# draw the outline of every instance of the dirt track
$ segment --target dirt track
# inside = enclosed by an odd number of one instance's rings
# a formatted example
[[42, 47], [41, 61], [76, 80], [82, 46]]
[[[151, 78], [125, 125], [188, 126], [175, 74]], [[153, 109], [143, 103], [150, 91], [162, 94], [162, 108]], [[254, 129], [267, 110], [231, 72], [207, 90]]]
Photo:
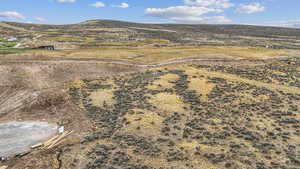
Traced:
[[131, 66], [139, 68], [157, 67], [169, 65], [174, 64], [197, 63], [200, 64], [257, 64], [267, 60], [268, 59], [257, 60], [253, 61], [255, 60], [239, 59], [234, 60], [224, 59], [208, 59], [190, 58], [187, 58], [183, 59], [174, 59], [165, 61], [146, 64], [124, 60], [99, 59], [45, 59], [41, 60], [37, 59], [30, 59], [22, 60], [14, 59], [2, 61], [0, 59], [0, 65], [23, 64], [38, 64], [42, 65], [49, 64], [110, 64], [124, 66]]

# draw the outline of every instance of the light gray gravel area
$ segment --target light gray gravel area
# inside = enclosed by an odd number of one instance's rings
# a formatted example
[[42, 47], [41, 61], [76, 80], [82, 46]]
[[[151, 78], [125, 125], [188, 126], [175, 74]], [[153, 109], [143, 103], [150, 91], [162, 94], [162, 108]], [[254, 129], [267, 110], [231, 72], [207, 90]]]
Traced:
[[43, 142], [47, 140], [53, 136], [57, 133], [57, 125], [53, 124], [50, 124], [46, 122], [10, 122], [8, 123], [0, 123], [0, 157], [8, 157], [25, 152], [31, 149], [30, 148], [30, 147], [41, 142]]

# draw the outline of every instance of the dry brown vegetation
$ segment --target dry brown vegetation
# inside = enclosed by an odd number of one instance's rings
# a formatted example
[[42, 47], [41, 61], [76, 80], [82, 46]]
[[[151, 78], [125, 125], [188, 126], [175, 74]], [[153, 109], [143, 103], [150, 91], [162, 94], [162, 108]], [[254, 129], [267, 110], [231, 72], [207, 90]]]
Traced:
[[259, 59], [274, 58], [289, 55], [294, 51], [290, 50], [267, 49], [265, 48], [241, 47], [179, 47], [157, 47], [145, 46], [143, 47], [110, 47], [90, 49], [65, 50], [61, 51], [47, 51], [35, 50], [27, 51], [24, 55], [32, 55], [42, 57], [57, 57], [79, 59], [95, 58], [98, 59], [118, 59], [127, 60], [144, 63], [149, 63], [165, 61], [171, 59], [176, 59], [180, 58], [193, 57], [205, 59]]
[[[2, 65], [2, 84], [10, 86], [21, 81], [23, 85], [19, 89], [33, 89], [37, 94], [33, 100], [22, 100], [20, 96], [27, 92], [19, 92], [11, 96], [1, 90], [0, 98], [7, 100], [11, 103], [16, 98], [22, 105], [13, 113], [8, 111], [0, 116], [0, 121], [9, 121], [13, 119], [28, 120], [44, 120], [64, 125], [67, 129], [75, 131], [75, 135], [70, 137], [66, 142], [49, 152], [40, 150], [21, 158], [16, 158], [5, 163], [11, 167], [17, 169], [27, 166], [31, 168], [40, 168], [41, 166], [71, 168], [103, 168], [111, 166], [124, 168], [128, 167], [137, 168], [149, 167], [156, 168], [229, 168], [225, 166], [241, 168], [255, 168], [259, 165], [271, 166], [275, 160], [283, 166], [295, 166], [293, 157], [298, 155], [289, 156], [270, 152], [271, 158], [265, 156], [261, 147], [253, 143], [251, 134], [247, 133], [238, 137], [233, 129], [228, 130], [223, 128], [230, 127], [242, 126], [256, 133], [254, 141], [262, 144], [266, 141], [274, 144], [273, 151], [283, 151], [276, 145], [297, 144], [298, 134], [291, 134], [288, 140], [281, 132], [296, 132], [290, 124], [280, 124], [273, 113], [277, 111], [292, 111], [292, 115], [287, 115], [290, 119], [299, 120], [300, 116], [296, 112], [298, 102], [297, 98], [300, 92], [297, 80], [299, 69], [299, 59], [267, 60], [258, 63], [254, 58], [261, 58], [260, 54], [254, 52], [253, 57], [244, 64], [240, 60], [237, 66], [224, 63], [212, 64], [213, 60], [207, 64], [200, 61], [200, 65], [174, 64], [142, 69], [137, 64], [125, 65], [130, 62], [120, 60], [113, 64], [108, 61], [102, 60], [80, 61], [64, 59], [51, 60], [48, 55], [44, 61], [38, 58], [6, 60]], [[231, 54], [240, 52], [242, 56], [254, 50], [268, 53], [272, 56], [287, 50], [273, 50], [262, 50], [250, 48], [222, 47], [213, 49], [209, 47], [196, 49], [191, 47], [179, 47], [175, 50], [189, 51], [210, 52], [222, 50]], [[266, 132], [248, 126], [256, 126], [270, 131], [274, 130], [274, 124], [283, 130], [278, 133], [285, 141], [276, 138], [273, 142]], [[253, 75], [253, 68], [258, 72], [266, 72], [268, 76]], [[253, 155], [239, 158], [244, 152], [249, 152]], [[125, 160], [121, 163], [115, 163], [116, 158]], [[238, 151], [233, 147], [237, 145], [241, 146]], [[199, 134], [198, 127], [205, 132]], [[105, 157], [105, 161], [97, 160], [101, 157]], [[160, 60], [171, 58], [167, 55]], [[225, 139], [217, 133], [225, 134]], [[253, 161], [251, 165], [244, 160]], [[157, 48], [162, 51], [169, 48]], [[96, 155], [99, 151], [105, 155]], [[68, 51], [53, 51], [58, 53]], [[52, 159], [49, 164], [46, 159]], [[152, 61], [159, 61], [156, 57]], [[139, 62], [148, 62], [148, 60], [143, 60]], [[32, 162], [39, 159], [39, 163]], [[276, 92], [276, 97], [271, 94]]]
[[[295, 129], [300, 118], [298, 114], [299, 104], [299, 83], [284, 84], [266, 83], [255, 76], [246, 77], [238, 71], [231, 73], [220, 72], [221, 70], [240, 69], [249, 69], [248, 66], [227, 66], [221, 69], [219, 65], [212, 66], [206, 65], [173, 65], [162, 68], [150, 69], [143, 72], [109, 78], [91, 79], [85, 79], [81, 84], [70, 89], [70, 93], [78, 104], [82, 104], [82, 108], [87, 111], [89, 117], [94, 123], [95, 132], [84, 138], [82, 145], [85, 151], [89, 152], [84, 161], [88, 161], [86, 168], [124, 167], [137, 168], [210, 168], [252, 168], [282, 166], [296, 167], [299, 161], [295, 159], [298, 149], [296, 140], [300, 138]], [[273, 64], [284, 66], [276, 68], [274, 79], [279, 73], [280, 76], [290, 74], [283, 69], [287, 63], [293, 71], [288, 82], [297, 82], [292, 77], [300, 73], [296, 71], [299, 65], [299, 59], [288, 59], [281, 61], [274, 61], [265, 65], [249, 65], [255, 68], [273, 72], [268, 66]], [[99, 102], [87, 99], [99, 91], [108, 91], [113, 89], [112, 93], [98, 94]], [[293, 145], [295, 149], [289, 153], [284, 153], [284, 146]], [[115, 163], [116, 156], [123, 162]], [[107, 99], [108, 104], [100, 104]], [[287, 132], [291, 133], [287, 137], [283, 134]], [[105, 152], [97, 156], [98, 151]], [[110, 102], [113, 97], [115, 102]]]
[[66, 104], [66, 103], [69, 99], [69, 95], [66, 92], [54, 90], [49, 90], [51, 91], [47, 91], [43, 92], [40, 94], [38, 96], [31, 104], [30, 102], [30, 107], [26, 108], [28, 109], [37, 108], [42, 108], [46, 109], [50, 107], [58, 106]]

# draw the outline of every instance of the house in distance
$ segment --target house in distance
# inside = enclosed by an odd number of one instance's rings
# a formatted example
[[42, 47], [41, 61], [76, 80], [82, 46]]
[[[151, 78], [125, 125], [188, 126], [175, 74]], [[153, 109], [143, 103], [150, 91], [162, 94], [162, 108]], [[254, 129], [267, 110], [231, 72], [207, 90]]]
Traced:
[[55, 50], [55, 47], [52, 45], [48, 45], [46, 46], [38, 46], [37, 49], [48, 50]]

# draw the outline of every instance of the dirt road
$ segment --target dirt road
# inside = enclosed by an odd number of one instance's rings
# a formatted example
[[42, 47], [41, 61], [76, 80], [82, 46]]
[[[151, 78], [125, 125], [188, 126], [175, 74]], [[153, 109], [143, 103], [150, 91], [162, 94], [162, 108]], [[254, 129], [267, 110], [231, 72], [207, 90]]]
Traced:
[[181, 59], [173, 59], [165, 61], [146, 64], [143, 63], [133, 62], [125, 60], [100, 59], [42, 59], [44, 60], [36, 59], [26, 59], [24, 60], [18, 59], [0, 60], [0, 65], [24, 64], [38, 64], [42, 65], [59, 64], [109, 64], [124, 66], [131, 66], [139, 68], [158, 67], [174, 64], [196, 63], [201, 64], [258, 64], [270, 59], [253, 60], [241, 59], [230, 60], [228, 59], [209, 59], [189, 58], [185, 58]]

